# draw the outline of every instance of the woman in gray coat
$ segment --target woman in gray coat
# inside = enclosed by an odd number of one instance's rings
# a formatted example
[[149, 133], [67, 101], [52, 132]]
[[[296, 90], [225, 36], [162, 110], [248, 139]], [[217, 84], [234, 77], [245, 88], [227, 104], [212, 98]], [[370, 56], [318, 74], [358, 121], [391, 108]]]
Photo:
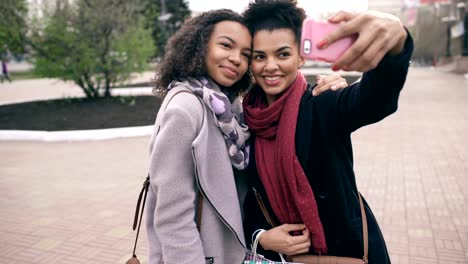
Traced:
[[[166, 51], [166, 55], [160, 64], [156, 82], [157, 92], [166, 94], [157, 116], [154, 133], [150, 145], [150, 188], [147, 199], [146, 226], [149, 242], [149, 263], [181, 264], [186, 263], [239, 263], [243, 261], [246, 249], [240, 211], [244, 182], [241, 176], [234, 176], [233, 166], [236, 170], [245, 168], [248, 160], [248, 148], [245, 143], [250, 136], [242, 117], [241, 106], [238, 96], [250, 86], [250, 76], [247, 74], [251, 51], [251, 36], [240, 15], [230, 10], [216, 10], [207, 12], [186, 21], [178, 32], [169, 40]], [[200, 227], [196, 224], [197, 204], [202, 202], [202, 213], [199, 221]]]

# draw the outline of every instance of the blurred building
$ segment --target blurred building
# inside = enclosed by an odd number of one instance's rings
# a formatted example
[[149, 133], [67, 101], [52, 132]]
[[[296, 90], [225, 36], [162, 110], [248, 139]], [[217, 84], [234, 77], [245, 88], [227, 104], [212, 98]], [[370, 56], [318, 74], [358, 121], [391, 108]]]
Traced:
[[368, 4], [369, 8], [393, 14], [399, 17], [412, 34], [415, 41], [415, 51], [413, 57], [414, 62], [427, 65], [434, 65], [448, 63], [452, 63], [457, 64], [456, 71], [464, 72], [468, 72], [468, 55], [468, 0], [369, 0]]
[[403, 6], [403, 0], [369, 0], [368, 3], [368, 8], [371, 10], [376, 10], [392, 14], [399, 17], [401, 16], [401, 14]]
[[454, 71], [462, 72], [464, 73], [468, 72], [468, 40], [467, 42], [468, 17], [467, 0], [405, 0], [402, 12], [402, 19], [413, 35], [416, 43], [416, 47], [414, 55], [414, 60], [426, 64], [437, 65], [451, 63], [455, 65]]

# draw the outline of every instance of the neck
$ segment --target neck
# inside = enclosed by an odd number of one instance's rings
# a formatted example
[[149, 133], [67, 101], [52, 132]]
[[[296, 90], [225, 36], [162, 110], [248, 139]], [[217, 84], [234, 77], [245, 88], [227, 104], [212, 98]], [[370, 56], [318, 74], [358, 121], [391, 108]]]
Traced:
[[266, 95], [265, 93], [266, 102], [268, 106], [274, 103], [280, 96], [281, 95]]

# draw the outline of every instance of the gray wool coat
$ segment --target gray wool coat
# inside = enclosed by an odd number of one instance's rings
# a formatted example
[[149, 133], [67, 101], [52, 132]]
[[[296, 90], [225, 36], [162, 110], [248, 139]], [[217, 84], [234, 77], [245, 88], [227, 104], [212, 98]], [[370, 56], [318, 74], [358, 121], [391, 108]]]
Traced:
[[[155, 131], [150, 142], [150, 188], [146, 202], [146, 227], [149, 245], [149, 264], [167, 264], [200, 263], [229, 264], [242, 263], [246, 250], [240, 205], [246, 193], [247, 182], [241, 174], [235, 177], [222, 134], [214, 122], [212, 113], [202, 101], [185, 87], [175, 87], [168, 92], [158, 113], [155, 124]], [[203, 195], [203, 207], [200, 233], [197, 229], [195, 219], [199, 189]]]

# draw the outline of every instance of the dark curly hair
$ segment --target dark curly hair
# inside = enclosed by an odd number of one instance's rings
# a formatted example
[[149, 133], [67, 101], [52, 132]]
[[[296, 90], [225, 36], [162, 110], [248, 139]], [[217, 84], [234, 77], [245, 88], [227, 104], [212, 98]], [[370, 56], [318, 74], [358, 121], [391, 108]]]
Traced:
[[301, 44], [300, 43], [302, 24], [306, 17], [305, 10], [297, 6], [297, 0], [256, 0], [251, 2], [250, 2], [248, 7], [242, 14], [253, 36], [257, 32], [263, 30], [272, 31], [276, 29], [290, 29], [294, 32], [297, 45]]
[[[205, 59], [207, 52], [208, 42], [216, 24], [223, 21], [230, 21], [237, 22], [247, 27], [246, 23], [241, 15], [229, 9], [220, 9], [205, 12], [198, 16], [187, 19], [181, 27], [167, 42], [165, 55], [161, 62], [158, 64], [157, 71], [154, 81], [154, 87], [153, 92], [158, 95], [163, 95], [167, 92], [167, 88], [171, 81], [183, 78], [192, 77], [196, 78], [208, 75]], [[250, 87], [252, 80], [249, 69], [246, 74], [237, 82], [233, 86], [226, 90], [231, 98], [240, 94], [247, 90]]]

